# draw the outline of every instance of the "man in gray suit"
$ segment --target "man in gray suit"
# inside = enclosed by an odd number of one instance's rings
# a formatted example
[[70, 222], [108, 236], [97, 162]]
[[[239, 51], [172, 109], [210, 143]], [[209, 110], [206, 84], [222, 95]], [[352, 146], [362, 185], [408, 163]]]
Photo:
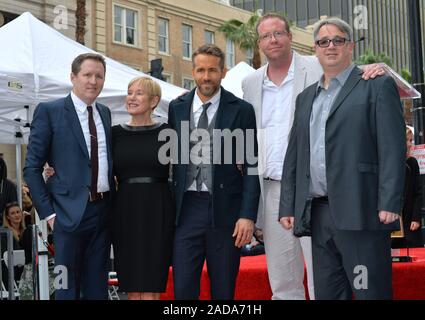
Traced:
[[361, 70], [352, 63], [352, 53], [354, 46], [352, 28], [346, 23], [336, 17], [320, 21], [315, 27], [314, 32], [316, 54], [324, 70], [324, 74], [320, 81], [307, 88], [297, 97], [295, 115], [284, 163], [279, 217], [285, 228], [293, 228], [296, 236], [312, 235], [313, 268], [316, 299], [350, 299], [354, 296], [358, 299], [392, 299], [390, 236], [390, 231], [396, 228], [397, 213], [401, 212], [404, 181], [404, 159], [406, 149], [404, 131], [405, 126], [397, 87], [392, 78], [385, 76], [368, 81], [362, 79]]
[[[292, 37], [288, 21], [281, 15], [274, 13], [268, 13], [260, 18], [256, 27], [259, 47], [267, 58], [268, 63], [244, 79], [243, 83], [244, 99], [252, 104], [255, 110], [258, 131], [259, 161], [259, 173], [261, 192], [260, 207], [258, 215], [258, 226], [263, 229], [267, 261], [269, 280], [273, 294], [272, 299], [305, 299], [305, 292], [303, 284], [304, 274], [304, 259], [307, 267], [309, 294], [310, 299], [314, 299], [314, 293], [310, 237], [295, 238], [291, 230], [286, 230], [279, 224], [278, 217], [280, 193], [280, 183], [284, 158], [295, 111], [295, 102], [297, 95], [310, 85], [319, 80], [324, 71], [315, 56], [303, 56], [292, 50]], [[380, 69], [376, 66], [365, 72], [364, 79], [379, 75]]]

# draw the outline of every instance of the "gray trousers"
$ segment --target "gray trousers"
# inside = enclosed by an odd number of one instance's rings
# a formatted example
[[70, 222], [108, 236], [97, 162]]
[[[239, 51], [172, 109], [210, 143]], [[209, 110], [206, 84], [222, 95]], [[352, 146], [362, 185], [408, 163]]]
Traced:
[[331, 215], [329, 205], [326, 201], [313, 200], [312, 209], [312, 244], [314, 279], [315, 295], [318, 300], [322, 299], [331, 300], [349, 300], [353, 298], [359, 300], [392, 299], [392, 271], [390, 237], [390, 231], [355, 231], [337, 230]]

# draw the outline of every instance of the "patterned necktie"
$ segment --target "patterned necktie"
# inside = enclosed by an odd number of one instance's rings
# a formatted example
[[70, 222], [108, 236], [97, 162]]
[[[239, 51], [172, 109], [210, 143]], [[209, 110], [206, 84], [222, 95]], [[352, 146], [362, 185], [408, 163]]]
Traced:
[[92, 195], [96, 194], [97, 192], [98, 172], [98, 148], [97, 131], [94, 119], [93, 112], [93, 107], [91, 106], [87, 106], [88, 114], [89, 129], [90, 133], [91, 149], [91, 170], [92, 168], [91, 186], [90, 191]]
[[[207, 130], [208, 128], [208, 119], [207, 110], [211, 104], [211, 102], [209, 102], [202, 105], [203, 109], [199, 119], [197, 129], [203, 129]], [[199, 168], [196, 178], [196, 188], [198, 192], [202, 191], [202, 181], [200, 171], [201, 171]], [[198, 154], [201, 159], [202, 157], [202, 147]]]

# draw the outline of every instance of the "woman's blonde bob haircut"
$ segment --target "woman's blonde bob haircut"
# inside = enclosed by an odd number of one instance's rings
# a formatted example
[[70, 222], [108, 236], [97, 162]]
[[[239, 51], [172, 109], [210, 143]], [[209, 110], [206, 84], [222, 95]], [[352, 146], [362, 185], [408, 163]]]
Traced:
[[148, 77], [136, 77], [130, 81], [128, 85], [128, 90], [133, 84], [137, 84], [138, 86], [142, 91], [144, 93], [150, 96], [150, 97], [154, 97], [156, 96], [159, 98], [158, 101], [159, 102], [161, 98], [161, 88], [159, 84], [155, 81], [152, 79]]

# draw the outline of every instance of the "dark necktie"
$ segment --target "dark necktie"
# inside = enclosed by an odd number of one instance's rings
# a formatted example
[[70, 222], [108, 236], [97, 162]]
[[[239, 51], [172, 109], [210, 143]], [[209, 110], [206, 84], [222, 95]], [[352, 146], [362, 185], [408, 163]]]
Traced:
[[[208, 119], [207, 110], [211, 104], [211, 102], [209, 102], [202, 105], [203, 109], [199, 119], [197, 128], [199, 129], [203, 129], [207, 130], [208, 128]], [[201, 171], [199, 168], [196, 178], [196, 188], [198, 192], [202, 191], [202, 182]], [[200, 151], [199, 149], [199, 157], [202, 158], [202, 147]]]
[[197, 128], [200, 129], [200, 128], [204, 129], [208, 129], [208, 119], [207, 110], [211, 104], [211, 102], [209, 102], [202, 105], [202, 107], [203, 109], [199, 119]]
[[88, 114], [89, 129], [90, 133], [91, 149], [91, 168], [92, 170], [91, 185], [90, 191], [93, 197], [97, 193], [98, 171], [98, 148], [97, 131], [94, 119], [93, 112], [93, 106], [87, 106]]

